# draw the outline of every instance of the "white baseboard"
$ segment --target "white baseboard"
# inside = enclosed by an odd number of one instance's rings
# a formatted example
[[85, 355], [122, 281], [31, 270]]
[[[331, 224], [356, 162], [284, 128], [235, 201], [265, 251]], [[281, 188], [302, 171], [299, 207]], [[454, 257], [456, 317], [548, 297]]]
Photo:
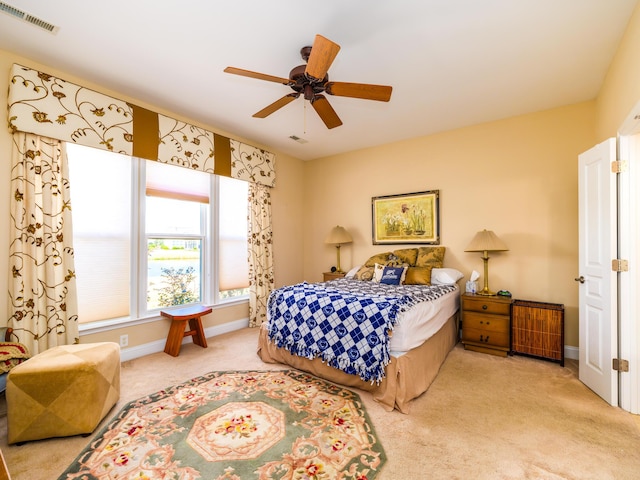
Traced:
[[[120, 354], [121, 362], [132, 360], [144, 356], [164, 351], [166, 340], [160, 340], [129, 348], [122, 348]], [[248, 327], [250, 319], [246, 318], [210, 327], [204, 329], [206, 338], [210, 338], [219, 335]], [[192, 337], [184, 338], [182, 344], [192, 343]]]
[[579, 348], [577, 347], [564, 345], [564, 352], [565, 358], [576, 360], [579, 360]]

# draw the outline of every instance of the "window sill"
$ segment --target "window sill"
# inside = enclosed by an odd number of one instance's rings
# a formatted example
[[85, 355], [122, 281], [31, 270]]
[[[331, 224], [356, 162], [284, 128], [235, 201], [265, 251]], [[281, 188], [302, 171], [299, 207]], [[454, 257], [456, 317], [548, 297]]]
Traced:
[[[81, 324], [79, 324], [79, 333], [82, 335], [86, 335], [100, 333], [123, 328], [154, 322], [162, 319], [159, 313], [145, 317], [137, 318], [125, 318], [111, 319]], [[222, 302], [214, 305], [210, 305], [213, 310], [223, 309], [229, 307], [246, 303], [248, 303], [248, 298], [235, 299]]]

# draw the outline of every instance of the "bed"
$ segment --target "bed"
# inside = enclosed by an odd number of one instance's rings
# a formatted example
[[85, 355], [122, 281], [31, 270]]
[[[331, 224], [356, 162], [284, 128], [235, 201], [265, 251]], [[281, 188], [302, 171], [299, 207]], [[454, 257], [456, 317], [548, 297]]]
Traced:
[[[263, 324], [259, 333], [258, 354], [264, 362], [284, 364], [339, 384], [367, 391], [388, 411], [395, 409], [403, 413], [409, 413], [411, 401], [425, 392], [436, 377], [441, 365], [458, 340], [458, 327], [460, 292], [457, 283], [463, 275], [455, 269], [442, 268], [445, 247], [422, 247], [414, 249], [406, 249], [375, 255], [344, 278], [321, 283], [304, 283], [283, 287], [274, 291], [269, 298], [268, 321]], [[338, 326], [325, 327], [330, 316], [336, 322], [336, 312], [343, 307], [355, 303], [363, 309], [349, 307], [353, 311], [368, 310], [368, 317], [376, 319], [373, 324], [360, 327], [360, 320], [354, 321], [353, 316], [338, 316], [348, 324], [358, 323], [358, 327], [366, 331], [362, 336], [367, 338], [357, 345], [371, 351], [360, 351], [351, 356], [348, 344], [339, 355], [333, 350], [334, 344], [327, 348], [326, 341]], [[320, 343], [310, 345], [302, 341], [309, 331], [319, 329], [327, 336]], [[401, 278], [396, 286], [381, 282], [385, 270], [400, 269], [395, 271]], [[385, 331], [387, 335], [379, 335], [380, 343], [368, 336], [376, 329]]]

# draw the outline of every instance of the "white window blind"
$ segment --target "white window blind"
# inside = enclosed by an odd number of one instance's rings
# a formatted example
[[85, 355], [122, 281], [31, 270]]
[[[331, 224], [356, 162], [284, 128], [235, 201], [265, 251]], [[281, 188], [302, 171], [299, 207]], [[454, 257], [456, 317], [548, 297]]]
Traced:
[[219, 255], [219, 291], [247, 288], [249, 284], [248, 268], [247, 215], [248, 182], [246, 182], [226, 177], [219, 177]]
[[211, 175], [207, 173], [174, 166], [152, 161], [146, 161], [146, 195], [205, 203], [209, 203], [209, 196]]
[[67, 144], [70, 175], [72, 212], [73, 218], [75, 261], [78, 297], [79, 323], [86, 323], [107, 318], [129, 317], [130, 299], [130, 282], [131, 174], [131, 158], [106, 151]]

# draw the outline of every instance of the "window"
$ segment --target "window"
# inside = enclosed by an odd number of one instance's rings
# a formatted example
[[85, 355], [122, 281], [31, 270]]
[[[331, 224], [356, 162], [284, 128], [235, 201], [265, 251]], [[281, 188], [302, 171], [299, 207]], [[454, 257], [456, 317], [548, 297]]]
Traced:
[[169, 306], [198, 303], [213, 304], [248, 297], [247, 226], [248, 186], [246, 182], [85, 147], [68, 144], [67, 149], [69, 162], [79, 316], [80, 323], [110, 320], [143, 318]]
[[248, 220], [247, 216], [248, 206], [248, 183], [226, 177], [219, 177], [219, 189], [220, 197], [225, 200], [219, 204], [219, 234], [219, 254], [218, 258], [219, 272], [219, 293], [222, 298], [232, 298], [249, 295], [248, 280]]
[[213, 177], [209, 174], [145, 160], [144, 164], [145, 190], [144, 202], [145, 228], [145, 240], [140, 249], [147, 252], [145, 258], [141, 258], [141, 264], [146, 259], [146, 278], [143, 303], [147, 304], [147, 310], [153, 310], [171, 306], [191, 304], [203, 301], [203, 263], [207, 257], [204, 247], [206, 240], [210, 185]]
[[146, 246], [147, 256], [146, 295], [147, 309], [156, 309], [162, 307], [195, 303], [202, 301], [202, 253], [204, 240], [201, 210], [203, 206], [193, 202], [146, 197]]
[[81, 323], [105, 319], [129, 317], [131, 298], [131, 250], [132, 198], [131, 158], [105, 151], [68, 144], [69, 174], [71, 189], [72, 217], [79, 317]]

